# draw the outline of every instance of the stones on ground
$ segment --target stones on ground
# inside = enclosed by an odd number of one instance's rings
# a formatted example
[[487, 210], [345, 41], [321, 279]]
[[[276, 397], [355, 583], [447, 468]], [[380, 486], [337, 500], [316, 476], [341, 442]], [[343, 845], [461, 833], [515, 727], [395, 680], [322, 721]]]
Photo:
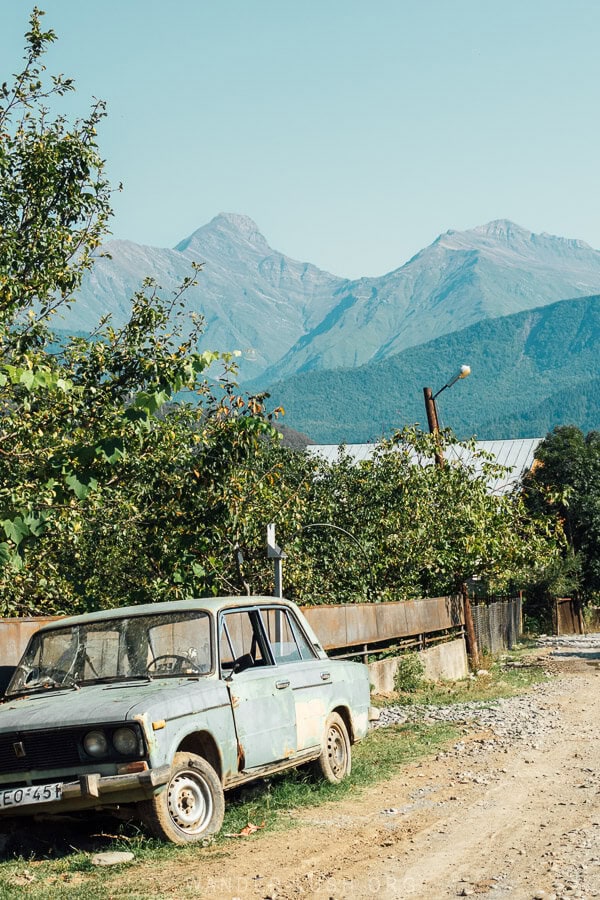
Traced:
[[491, 737], [469, 742], [460, 740], [455, 743], [451, 751], [445, 751], [445, 755], [467, 754], [473, 756], [484, 753], [489, 749], [510, 749], [516, 741], [525, 742], [531, 750], [540, 749], [540, 742], [546, 734], [550, 736], [559, 723], [559, 711], [548, 706], [546, 698], [554, 685], [546, 683], [536, 686], [526, 695], [492, 701], [474, 701], [446, 706], [421, 705], [407, 706], [391, 706], [381, 710], [379, 720], [372, 725], [376, 728], [405, 721], [434, 723], [443, 722], [464, 726], [467, 732], [477, 726], [491, 733]]
[[128, 851], [107, 851], [94, 854], [91, 858], [92, 865], [97, 866], [109, 866], [125, 864], [133, 861], [135, 857], [133, 853]]

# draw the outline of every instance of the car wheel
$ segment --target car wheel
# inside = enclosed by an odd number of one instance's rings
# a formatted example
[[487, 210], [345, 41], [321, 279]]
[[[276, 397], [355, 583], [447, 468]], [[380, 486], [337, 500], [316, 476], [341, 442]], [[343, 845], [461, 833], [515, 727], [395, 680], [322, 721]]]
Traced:
[[335, 784], [340, 782], [351, 773], [351, 744], [346, 726], [340, 715], [336, 713], [331, 713], [326, 720], [323, 738], [321, 754], [316, 762], [319, 773], [329, 782]]
[[155, 837], [178, 844], [186, 844], [199, 841], [219, 831], [223, 821], [224, 811], [224, 797], [222, 785], [216, 772], [208, 762], [198, 755], [179, 751], [174, 757], [170, 778], [164, 789], [150, 800], [140, 802], [138, 806], [139, 816]]

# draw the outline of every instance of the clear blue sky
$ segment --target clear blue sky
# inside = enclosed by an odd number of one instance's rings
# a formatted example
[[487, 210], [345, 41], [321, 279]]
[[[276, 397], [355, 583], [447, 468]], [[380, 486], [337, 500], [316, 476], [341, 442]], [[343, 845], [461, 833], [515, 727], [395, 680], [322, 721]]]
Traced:
[[[600, 3], [585, 0], [282, 0], [37, 0], [59, 38], [48, 57], [48, 69], [76, 77], [81, 112], [94, 94], [108, 101], [109, 115], [99, 136], [113, 181], [123, 181], [124, 192], [115, 199], [114, 236], [157, 246], [172, 246], [221, 211], [251, 215], [273, 248], [343, 276], [376, 275], [395, 269], [444, 230], [469, 228], [496, 218], [508, 218], [530, 229], [583, 239], [600, 249], [599, 95], [600, 91]], [[0, 7], [0, 81], [18, 70], [31, 5], [23, 0], [2, 0]]]

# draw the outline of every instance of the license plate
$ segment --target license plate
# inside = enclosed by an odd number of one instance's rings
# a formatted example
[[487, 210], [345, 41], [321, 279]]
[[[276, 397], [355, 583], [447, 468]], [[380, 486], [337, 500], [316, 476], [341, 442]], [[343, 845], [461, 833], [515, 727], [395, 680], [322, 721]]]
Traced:
[[63, 783], [54, 783], [52, 784], [27, 786], [22, 788], [18, 788], [9, 790], [0, 790], [0, 809], [4, 809], [31, 804], [42, 803], [60, 800], [62, 796]]

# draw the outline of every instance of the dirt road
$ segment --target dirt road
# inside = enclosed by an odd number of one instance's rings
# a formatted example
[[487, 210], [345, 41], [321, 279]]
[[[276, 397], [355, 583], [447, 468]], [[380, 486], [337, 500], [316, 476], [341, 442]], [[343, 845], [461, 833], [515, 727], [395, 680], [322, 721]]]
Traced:
[[[159, 874], [149, 866], [136, 866], [135, 879], [138, 890], [160, 896], [288, 900], [295, 898], [426, 898], [430, 900], [468, 895], [530, 900], [534, 898], [600, 898], [600, 730], [598, 726], [599, 668], [594, 660], [560, 659], [560, 673], [551, 682], [538, 687], [527, 701], [537, 708], [535, 733], [498, 741], [489, 729], [476, 728], [448, 752], [428, 761], [402, 768], [393, 779], [369, 789], [357, 800], [334, 803], [300, 813], [298, 828], [215, 850], [214, 860], [203, 857], [196, 867], [174, 865]], [[510, 717], [510, 700], [505, 712]]]
[[[527, 702], [537, 709], [534, 732], [498, 740], [494, 732], [479, 725], [448, 753], [420, 764], [404, 767], [394, 778], [363, 793], [358, 801], [334, 803], [301, 813], [298, 827], [288, 832], [262, 836], [216, 852], [214, 861], [203, 858], [195, 868], [175, 866], [159, 874], [146, 867], [136, 867], [135, 879], [138, 890], [155, 892], [157, 896], [290, 900], [294, 898], [441, 898], [474, 895], [515, 899], [600, 897], [600, 733], [598, 726], [599, 670], [595, 661], [565, 657], [559, 661], [561, 674], [535, 690]], [[505, 709], [510, 725], [510, 706]]]

